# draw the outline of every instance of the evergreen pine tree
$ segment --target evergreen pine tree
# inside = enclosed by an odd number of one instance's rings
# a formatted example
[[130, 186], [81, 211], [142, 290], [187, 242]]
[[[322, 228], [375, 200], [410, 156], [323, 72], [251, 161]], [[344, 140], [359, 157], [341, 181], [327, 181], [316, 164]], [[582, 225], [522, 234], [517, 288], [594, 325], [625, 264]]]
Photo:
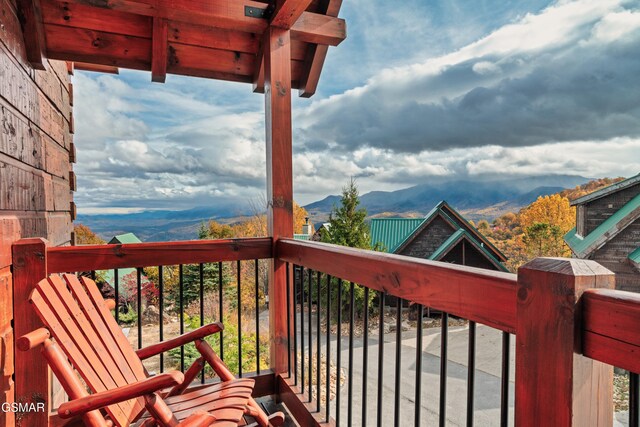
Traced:
[[322, 241], [339, 245], [363, 249], [371, 249], [369, 232], [369, 228], [365, 221], [367, 214], [366, 209], [357, 207], [360, 205], [359, 193], [354, 179], [352, 177], [348, 184], [343, 189], [340, 207], [334, 207], [329, 220], [330, 225], [329, 230], [322, 235]]

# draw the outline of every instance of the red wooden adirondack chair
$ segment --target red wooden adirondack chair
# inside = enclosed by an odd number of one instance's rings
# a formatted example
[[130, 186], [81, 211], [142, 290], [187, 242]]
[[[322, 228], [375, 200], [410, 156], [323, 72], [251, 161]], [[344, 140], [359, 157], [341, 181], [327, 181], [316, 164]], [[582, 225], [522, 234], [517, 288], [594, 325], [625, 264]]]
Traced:
[[[102, 298], [95, 283], [89, 279], [67, 274], [61, 276], [53, 275], [37, 284], [29, 299], [45, 326], [20, 338], [17, 343], [18, 348], [25, 351], [42, 344], [42, 353], [71, 400], [58, 408], [60, 418], [82, 417], [85, 425], [98, 427], [139, 425], [147, 427], [156, 425], [188, 427], [205, 426], [234, 426], [244, 424], [243, 415], [248, 414], [256, 419], [256, 424], [263, 426], [283, 424], [284, 416], [279, 412], [268, 417], [251, 397], [254, 381], [250, 379], [236, 379], [203, 338], [221, 330], [222, 324], [210, 324], [176, 338], [134, 351], [110, 312], [110, 305]], [[193, 341], [201, 355], [184, 374], [176, 371], [148, 377], [141, 361]], [[205, 361], [210, 364], [222, 382], [184, 393], [187, 387], [204, 367]], [[78, 372], [85, 385], [80, 380], [74, 370]]]

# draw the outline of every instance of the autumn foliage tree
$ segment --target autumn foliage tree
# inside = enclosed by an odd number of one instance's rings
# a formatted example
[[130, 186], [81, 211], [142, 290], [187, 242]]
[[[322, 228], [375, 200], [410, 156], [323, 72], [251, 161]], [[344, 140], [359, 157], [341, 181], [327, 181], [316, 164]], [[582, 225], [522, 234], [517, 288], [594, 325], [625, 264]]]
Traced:
[[572, 255], [563, 238], [565, 234], [575, 226], [575, 208], [571, 206], [568, 199], [557, 194], [547, 196], [540, 197], [520, 213], [520, 224], [524, 234], [523, 239], [528, 254], [533, 257], [547, 256], [560, 257]]
[[74, 230], [75, 240], [77, 245], [92, 245], [105, 244], [106, 242], [91, 230], [88, 226], [79, 223], [74, 225]]

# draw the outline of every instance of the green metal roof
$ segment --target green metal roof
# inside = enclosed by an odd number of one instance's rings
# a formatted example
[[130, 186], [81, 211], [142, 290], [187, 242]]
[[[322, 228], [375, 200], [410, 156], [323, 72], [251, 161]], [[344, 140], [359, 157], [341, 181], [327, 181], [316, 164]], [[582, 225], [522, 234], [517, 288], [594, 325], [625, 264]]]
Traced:
[[441, 256], [445, 254], [452, 247], [460, 241], [464, 237], [466, 233], [464, 229], [459, 229], [446, 240], [428, 259], [435, 260], [439, 260]]
[[306, 240], [306, 241], [310, 240], [310, 238], [311, 236], [307, 234], [294, 234], [293, 236], [294, 240]]
[[125, 234], [117, 235], [113, 237], [109, 243], [110, 244], [116, 244], [120, 243], [121, 244], [142, 243], [140, 239], [132, 233], [127, 233]]
[[582, 259], [587, 256], [592, 252], [600, 247], [607, 241], [616, 235], [632, 221], [636, 218], [640, 216], [640, 194], [632, 199], [625, 205], [602, 223], [588, 235], [583, 237], [577, 234], [576, 228], [572, 229], [563, 237], [575, 255]]
[[[472, 232], [468, 232], [465, 228], [477, 232], [479, 237], [481, 235], [477, 230], [443, 200], [431, 210], [425, 218], [385, 218], [371, 219], [371, 241], [373, 246], [378, 243], [382, 244], [387, 252], [394, 253], [404, 246], [424, 224], [429, 223], [436, 215], [440, 215], [457, 229], [429, 258], [433, 260], [437, 260], [446, 253], [454, 245], [458, 243], [460, 239], [465, 238], [484, 254], [502, 270], [507, 271], [495, 254], [501, 254], [499, 250], [489, 244], [489, 248], [484, 242], [478, 241]], [[444, 209], [457, 216], [451, 217]]]
[[640, 183], [640, 174], [636, 175], [598, 190], [576, 199], [571, 202], [571, 206], [580, 205], [597, 199], [627, 188], [634, 185]]
[[383, 245], [385, 250], [390, 253], [394, 253], [397, 248], [425, 221], [425, 218], [379, 218], [371, 220], [370, 230], [372, 247], [379, 243]]
[[637, 249], [630, 253], [631, 254], [627, 257], [637, 266], [640, 267], [640, 247], [637, 248]]

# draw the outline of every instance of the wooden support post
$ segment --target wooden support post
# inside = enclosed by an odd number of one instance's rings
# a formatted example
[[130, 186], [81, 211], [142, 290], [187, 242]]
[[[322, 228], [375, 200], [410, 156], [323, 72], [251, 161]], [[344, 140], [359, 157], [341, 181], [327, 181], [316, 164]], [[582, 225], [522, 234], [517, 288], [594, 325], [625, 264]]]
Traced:
[[168, 22], [165, 18], [153, 17], [152, 50], [152, 61], [151, 65], [152, 71], [152, 81], [155, 82], [164, 83], [166, 79], [168, 59]]
[[581, 294], [588, 288], [614, 288], [614, 274], [593, 261], [576, 259], [538, 258], [521, 267], [518, 272], [516, 345], [515, 426], [519, 427], [533, 427], [546, 425], [558, 427], [581, 426], [611, 426], [613, 418], [612, 391], [612, 367], [580, 355], [582, 344]]
[[[265, 34], [263, 42], [265, 70], [265, 94], [266, 128], [268, 227], [268, 231], [275, 245], [279, 238], [293, 236], [293, 195], [292, 172], [292, 144], [290, 40], [290, 31], [269, 27]], [[269, 270], [270, 350], [271, 369], [277, 374], [287, 371], [287, 343], [286, 264], [274, 256]]]
[[[16, 339], [43, 326], [35, 311], [29, 302], [30, 293], [38, 282], [47, 276], [46, 259], [46, 252], [47, 242], [43, 239], [36, 238], [21, 240], [13, 244], [12, 251], [13, 260], [14, 334]], [[15, 382], [16, 402], [23, 403], [44, 403], [44, 411], [20, 413], [16, 417], [16, 425], [24, 427], [47, 427], [50, 408], [50, 376], [47, 363], [40, 351], [30, 351], [17, 354], [15, 358]]]

